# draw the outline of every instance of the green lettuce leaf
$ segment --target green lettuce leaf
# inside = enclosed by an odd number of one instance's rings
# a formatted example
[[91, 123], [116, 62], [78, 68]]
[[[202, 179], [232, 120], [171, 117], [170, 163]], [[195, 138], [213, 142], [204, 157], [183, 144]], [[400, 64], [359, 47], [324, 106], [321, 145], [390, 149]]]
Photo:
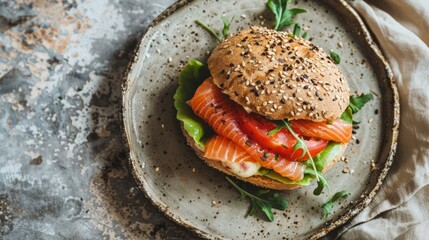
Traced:
[[334, 142], [330, 142], [323, 151], [314, 157], [313, 159], [316, 166], [317, 171], [321, 172], [326, 165], [332, 161], [341, 153], [342, 145], [339, 143]]
[[204, 80], [209, 74], [203, 63], [196, 60], [190, 60], [186, 66], [184, 67], [179, 76], [179, 85], [175, 93], [174, 98], [174, 105], [177, 111], [176, 118], [184, 123], [184, 128], [200, 147], [204, 147], [205, 143], [204, 141], [210, 131], [210, 129], [206, 123], [193, 113], [192, 109], [188, 105], [186, 102], [192, 98], [197, 88]]
[[[342, 147], [340, 143], [330, 142], [324, 150], [313, 158], [316, 168], [320, 173], [324, 167], [329, 163], [334, 160], [334, 158], [340, 154]], [[262, 168], [259, 170], [259, 174], [272, 179], [276, 180], [285, 184], [295, 184], [303, 186], [307, 186], [310, 184], [311, 180], [315, 179], [315, 174], [310, 171], [305, 171], [304, 178], [298, 181], [294, 181], [283, 176], [270, 169]], [[309, 160], [302, 163], [308, 166], [306, 167], [309, 168]]]

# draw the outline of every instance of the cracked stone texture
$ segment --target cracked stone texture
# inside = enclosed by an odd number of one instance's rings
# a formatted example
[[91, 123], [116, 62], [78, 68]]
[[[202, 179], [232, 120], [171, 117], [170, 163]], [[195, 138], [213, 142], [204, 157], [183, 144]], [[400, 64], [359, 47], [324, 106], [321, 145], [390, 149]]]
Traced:
[[174, 0], [151, 1], [147, 0], [96, 0], [92, 1], [76, 0], [0, 0], [0, 238], [9, 239], [196, 239], [193, 235], [170, 221], [156, 210], [138, 189], [131, 175], [126, 158], [126, 147], [122, 138], [120, 113], [121, 109], [121, 85], [122, 77], [135, 47], [151, 20], [169, 6]]

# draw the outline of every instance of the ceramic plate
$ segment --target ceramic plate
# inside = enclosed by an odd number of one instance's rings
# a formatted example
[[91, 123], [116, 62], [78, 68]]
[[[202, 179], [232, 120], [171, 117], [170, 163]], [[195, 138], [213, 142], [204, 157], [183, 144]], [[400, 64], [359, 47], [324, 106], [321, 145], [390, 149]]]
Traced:
[[370, 202], [388, 171], [395, 149], [399, 123], [398, 97], [390, 69], [361, 20], [345, 1], [300, 1], [296, 6], [307, 9], [307, 13], [298, 16], [296, 20], [304, 25], [312, 41], [327, 51], [334, 49], [342, 58], [340, 66], [348, 80], [353, 92], [372, 92], [375, 97], [355, 118], [361, 122], [345, 155], [347, 160], [338, 162], [326, 175], [333, 193], [342, 190], [348, 190], [351, 195], [335, 204], [333, 212], [323, 221], [321, 206], [329, 197], [326, 192], [319, 196], [314, 196], [312, 192], [316, 184], [297, 190], [280, 192], [290, 203], [286, 211], [275, 211], [275, 222], [269, 222], [262, 216], [247, 216], [250, 201], [240, 198], [239, 193], [225, 180], [225, 175], [205, 165], [186, 143], [180, 129], [173, 103], [173, 95], [177, 87], [179, 71], [189, 59], [197, 59], [205, 63], [210, 52], [216, 45], [216, 40], [194, 22], [199, 19], [218, 29], [222, 27], [221, 16], [235, 19], [231, 27], [231, 33], [251, 25], [273, 26], [271, 14], [265, 7], [265, 1], [256, 0], [236, 1], [178, 1], [153, 22], [140, 43], [125, 78], [123, 89], [123, 116], [126, 138], [130, 148], [129, 155], [133, 174], [141, 189], [154, 204], [171, 219], [205, 238], [214, 239], [245, 239], [315, 238], [320, 237], [353, 217]]

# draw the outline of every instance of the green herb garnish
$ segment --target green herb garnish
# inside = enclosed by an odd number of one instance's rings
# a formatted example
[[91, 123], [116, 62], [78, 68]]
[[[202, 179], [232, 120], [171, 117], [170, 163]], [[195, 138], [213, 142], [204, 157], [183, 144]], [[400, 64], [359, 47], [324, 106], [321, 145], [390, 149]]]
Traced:
[[228, 19], [224, 18], [226, 17], [221, 17], [222, 20], [224, 25], [222, 30], [222, 34], [225, 39], [227, 38], [229, 34], [230, 26], [232, 22], [234, 19], [234, 17], [232, 17], [232, 18], [228, 23]]
[[340, 118], [347, 122], [351, 124], [356, 124], [360, 122], [354, 121], [353, 120], [353, 114], [357, 113], [366, 103], [373, 99], [372, 93], [364, 94], [363, 93], [359, 96], [350, 96], [349, 102], [350, 102], [344, 113], [342, 114]]
[[334, 63], [339, 64], [341, 61], [340, 57], [337, 53], [332, 50], [330, 52], [330, 56]]
[[309, 33], [305, 32], [302, 34], [302, 38], [306, 39], [306, 38], [308, 34]]
[[196, 20], [195, 22], [206, 30], [214, 37], [220, 42], [222, 42], [223, 39], [222, 38], [214, 29], [206, 24], [200, 20]]
[[283, 125], [278, 125], [277, 127], [271, 130], [267, 133], [267, 136], [270, 136], [275, 134], [279, 132], [283, 127]]
[[[299, 23], [295, 23], [293, 33], [294, 37], [295, 36], [300, 36], [305, 39], [307, 36], [307, 32], [304, 32], [301, 36], [301, 33], [302, 29], [300, 24]], [[293, 37], [293, 36], [289, 36], [292, 37]]]
[[233, 16], [229, 22], [225, 17], [221, 17], [221, 19], [223, 23], [223, 28], [221, 32], [223, 34], [221, 35], [215, 30], [210, 26], [206, 24], [200, 20], [196, 20], [195, 23], [202, 27], [206, 30], [214, 37], [219, 41], [217, 42], [221, 42], [228, 37], [230, 29], [230, 26], [234, 18]]
[[249, 215], [255, 215], [258, 209], [259, 208], [267, 217], [270, 221], [274, 221], [274, 215], [272, 209], [284, 210], [288, 207], [288, 202], [277, 193], [275, 193], [271, 196], [267, 196], [268, 193], [270, 193], [270, 190], [260, 190], [255, 194], [250, 193], [241, 188], [232, 180], [228, 177], [225, 178], [240, 192], [242, 198], [248, 197], [251, 201], [251, 205]]
[[288, 9], [288, 5], [290, 4], [291, 0], [269, 0], [266, 4], [267, 7], [274, 13], [275, 17], [275, 22], [274, 30], [278, 30], [291, 25], [295, 23], [292, 19], [298, 14], [306, 12], [306, 10], [304, 9], [298, 8]]
[[349, 106], [351, 109], [353, 114], [357, 113], [366, 103], [373, 99], [373, 95], [371, 93], [365, 94], [362, 93], [360, 96], [351, 96], [350, 98], [350, 102]]
[[[290, 126], [290, 124], [288, 120], [282, 120], [283, 123], [285, 128], [292, 134], [297, 141], [296, 145], [294, 147], [294, 151], [301, 149], [303, 150], [303, 154], [301, 157], [307, 154], [309, 158], [309, 160], [315, 172], [317, 172], [316, 165], [315, 167], [314, 161], [305, 143], [302, 138], [299, 137], [293, 130]], [[319, 174], [316, 174], [316, 178], [318, 182], [319, 180]]]
[[[317, 187], [312, 194], [316, 195], [320, 195], [323, 190], [326, 187], [328, 190], [330, 196], [330, 189], [329, 185], [327, 181], [319, 171], [316, 166], [315, 162], [308, 149], [303, 139], [298, 136], [293, 130], [290, 126], [290, 124], [288, 120], [283, 120], [278, 122], [277, 121], [277, 126], [274, 130], [269, 131], [267, 135], [270, 135], [275, 133], [279, 131], [283, 128], [286, 128], [293, 136], [297, 141], [293, 148], [294, 152], [300, 149], [304, 150], [303, 151], [302, 155], [299, 157], [302, 157], [306, 155], [310, 158], [307, 161], [311, 164], [309, 164], [312, 169], [304, 169], [305, 173], [312, 175], [316, 177], [318, 186]], [[321, 168], [320, 171], [322, 170]]]
[[345, 190], [343, 190], [334, 194], [332, 198], [329, 201], [322, 205], [323, 215], [323, 219], [326, 219], [327, 217], [330, 213], [332, 211], [334, 202], [335, 202], [339, 199], [346, 196], [350, 195], [350, 193]]
[[301, 32], [301, 27], [299, 23], [296, 23], [294, 26], [293, 35], [298, 36], [300, 36]]

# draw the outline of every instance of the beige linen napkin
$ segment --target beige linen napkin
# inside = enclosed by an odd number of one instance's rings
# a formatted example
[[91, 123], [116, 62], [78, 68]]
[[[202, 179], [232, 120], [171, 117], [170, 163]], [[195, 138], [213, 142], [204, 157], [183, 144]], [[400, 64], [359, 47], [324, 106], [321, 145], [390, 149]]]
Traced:
[[366, 1], [356, 0], [350, 2], [371, 29], [391, 66], [396, 79], [400, 95], [401, 115], [400, 133], [397, 152], [393, 165], [381, 189], [368, 207], [349, 223], [326, 237], [328, 239], [338, 238], [343, 239], [429, 239], [429, 47], [429, 0], [378, 0]]

